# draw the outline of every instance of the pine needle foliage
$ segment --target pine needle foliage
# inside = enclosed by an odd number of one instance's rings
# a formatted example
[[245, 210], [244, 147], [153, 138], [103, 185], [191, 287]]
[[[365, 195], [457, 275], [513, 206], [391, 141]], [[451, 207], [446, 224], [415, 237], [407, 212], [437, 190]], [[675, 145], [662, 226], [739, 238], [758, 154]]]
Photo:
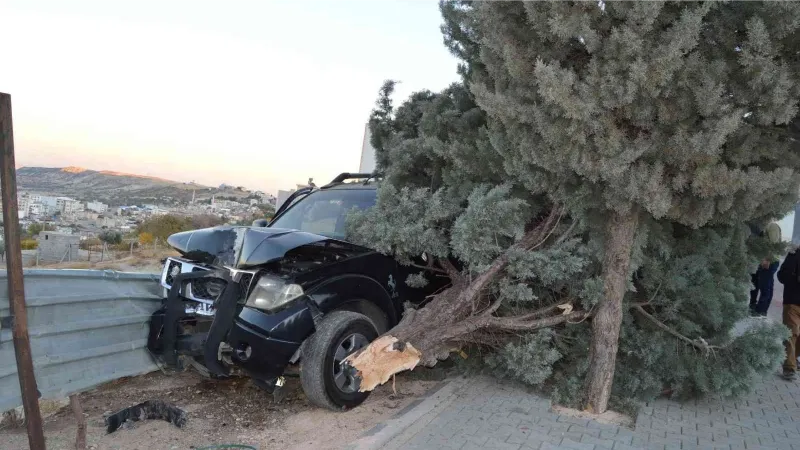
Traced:
[[[667, 394], [678, 398], [741, 394], [781, 363], [786, 328], [760, 324], [738, 333], [731, 331], [747, 319], [750, 274], [761, 257], [783, 251], [750, 231], [789, 213], [797, 200], [800, 183], [800, 151], [797, 144], [798, 99], [800, 95], [800, 6], [793, 3], [729, 2], [490, 2], [442, 1], [444, 43], [460, 60], [461, 81], [440, 92], [419, 91], [397, 107], [392, 103], [393, 80], [382, 86], [370, 123], [378, 166], [384, 173], [376, 208], [349, 217], [350, 236], [408, 263], [418, 255], [455, 260], [466, 274], [480, 274], [554, 204], [566, 205], [567, 212], [547, 246], [510, 254], [509, 267], [485, 295], [502, 300], [501, 313], [512, 316], [563, 303], [591, 312], [603, 299], [604, 228], [610, 214], [637, 211], [639, 218], [631, 250], [613, 389], [616, 404]], [[592, 333], [591, 319], [531, 333], [494, 336], [486, 364], [498, 373], [547, 390], [559, 404], [580, 404]], [[415, 287], [426, 283], [418, 274], [407, 281]]]

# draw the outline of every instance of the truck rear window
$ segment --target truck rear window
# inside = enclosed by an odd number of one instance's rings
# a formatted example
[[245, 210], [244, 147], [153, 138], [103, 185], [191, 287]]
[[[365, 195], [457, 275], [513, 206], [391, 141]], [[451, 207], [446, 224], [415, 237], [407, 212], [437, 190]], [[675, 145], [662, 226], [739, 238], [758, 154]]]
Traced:
[[277, 228], [292, 229], [309, 232], [336, 239], [345, 239], [346, 214], [353, 209], [364, 210], [374, 206], [376, 199], [376, 189], [332, 189], [313, 192], [294, 204], [272, 223], [270, 227]]

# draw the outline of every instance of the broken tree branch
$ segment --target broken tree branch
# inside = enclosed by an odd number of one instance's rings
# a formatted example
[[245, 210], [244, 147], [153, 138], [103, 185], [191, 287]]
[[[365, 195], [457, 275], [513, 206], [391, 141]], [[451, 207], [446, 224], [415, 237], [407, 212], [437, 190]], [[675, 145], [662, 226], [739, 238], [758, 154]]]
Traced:
[[409, 263], [409, 266], [412, 267], [438, 273], [440, 274], [449, 275], [448, 272], [442, 269], [437, 268], [429, 264], [425, 266], [413, 263]]
[[491, 315], [485, 316], [475, 316], [462, 322], [441, 335], [443, 341], [458, 340], [461, 336], [469, 334], [485, 329], [492, 329], [498, 331], [533, 331], [538, 329], [550, 327], [576, 320], [581, 320], [591, 316], [591, 311], [577, 311], [568, 314], [564, 314], [532, 320], [513, 316], [507, 317], [499, 317]]
[[444, 258], [440, 258], [436, 260], [442, 268], [450, 277], [454, 282], [458, 279], [463, 278], [460, 272], [448, 259]]
[[490, 316], [495, 312], [498, 310], [502, 303], [503, 298], [501, 297], [500, 297], [492, 303], [489, 307], [484, 310], [482, 314], [486, 316]]
[[548, 314], [553, 312], [559, 308], [559, 304], [557, 303], [551, 305], [532, 312], [521, 316], [516, 316], [517, 319], [522, 320], [528, 320], [540, 317]]
[[577, 223], [578, 222], [573, 220], [573, 221], [569, 226], [561, 235], [555, 242], [556, 245], [560, 245], [562, 243], [571, 236], [572, 230], [576, 227]]
[[692, 339], [684, 335], [673, 329], [646, 311], [645, 311], [643, 307], [639, 305], [634, 305], [631, 307], [641, 315], [649, 320], [659, 328], [682, 341], [683, 341], [697, 348], [706, 352], [721, 348], [721, 347], [708, 344], [704, 338]]
[[497, 329], [513, 331], [530, 331], [554, 326], [562, 323], [585, 319], [591, 315], [591, 311], [578, 311], [563, 315], [558, 315], [530, 321], [523, 320], [521, 321], [514, 317], [492, 317], [488, 326]]
[[517, 242], [495, 259], [491, 266], [484, 272], [477, 276], [467, 288], [461, 293], [460, 297], [464, 298], [473, 299], [493, 280], [505, 269], [508, 264], [510, 256], [513, 252], [520, 250], [530, 250], [544, 243], [556, 227], [562, 216], [562, 207], [554, 207], [550, 212], [545, 220], [528, 232]]

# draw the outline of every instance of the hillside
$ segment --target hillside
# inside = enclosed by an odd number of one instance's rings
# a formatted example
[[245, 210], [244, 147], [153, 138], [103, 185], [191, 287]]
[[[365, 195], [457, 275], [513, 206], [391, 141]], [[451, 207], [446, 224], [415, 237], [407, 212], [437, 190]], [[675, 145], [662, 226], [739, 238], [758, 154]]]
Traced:
[[81, 200], [99, 200], [112, 205], [119, 205], [152, 202], [162, 203], [189, 202], [195, 189], [197, 199], [208, 198], [213, 194], [220, 195], [219, 189], [191, 183], [186, 183], [145, 176], [109, 171], [96, 171], [76, 167], [56, 168], [34, 167], [22, 167], [17, 170], [18, 190], [45, 194], [69, 196]]

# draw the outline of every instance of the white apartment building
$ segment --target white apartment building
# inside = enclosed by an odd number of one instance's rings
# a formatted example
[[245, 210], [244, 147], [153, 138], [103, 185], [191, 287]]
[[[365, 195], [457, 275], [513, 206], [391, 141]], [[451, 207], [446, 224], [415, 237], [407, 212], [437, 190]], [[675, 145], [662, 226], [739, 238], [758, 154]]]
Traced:
[[71, 198], [65, 197], [58, 197], [56, 203], [56, 207], [61, 213], [65, 215], [69, 215], [74, 214], [78, 212], [83, 211], [84, 208], [81, 202]]
[[108, 205], [101, 202], [93, 201], [86, 203], [86, 209], [97, 213], [103, 213], [107, 211], [108, 209]]
[[23, 219], [29, 216], [30, 204], [30, 200], [28, 196], [24, 194], [18, 196], [17, 202], [18, 204], [18, 215], [19, 219]]

